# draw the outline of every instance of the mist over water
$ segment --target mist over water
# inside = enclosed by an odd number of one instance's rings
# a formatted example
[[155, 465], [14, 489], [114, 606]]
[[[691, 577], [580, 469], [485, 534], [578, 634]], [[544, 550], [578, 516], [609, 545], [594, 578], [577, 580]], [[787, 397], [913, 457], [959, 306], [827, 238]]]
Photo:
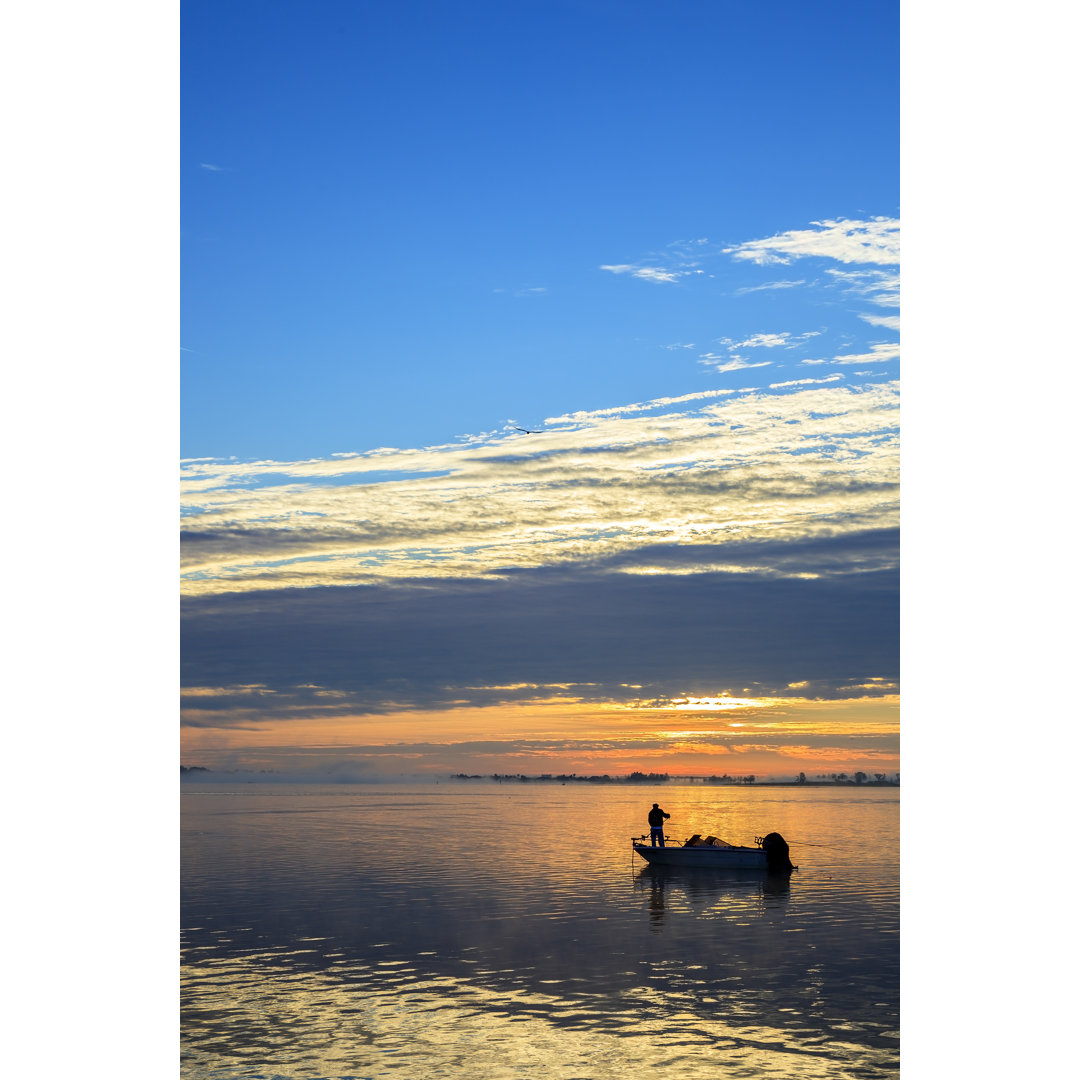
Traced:
[[[895, 789], [855, 789], [446, 783], [436, 786], [185, 786], [182, 798], [182, 1073], [183, 1078], [566, 1077], [657, 1075], [664, 1077], [896, 1077], [899, 1068], [899, 792]], [[739, 844], [774, 830], [784, 834], [799, 870], [787, 878], [758, 873], [652, 869], [631, 853], [630, 837], [646, 831], [645, 814], [654, 800], [670, 813], [669, 836], [712, 833]]]

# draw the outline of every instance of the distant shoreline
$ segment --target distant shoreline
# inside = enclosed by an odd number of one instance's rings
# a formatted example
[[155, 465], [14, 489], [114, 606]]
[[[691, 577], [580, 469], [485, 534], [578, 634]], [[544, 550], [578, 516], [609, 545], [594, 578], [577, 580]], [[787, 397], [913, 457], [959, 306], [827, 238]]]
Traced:
[[625, 777], [589, 777], [577, 776], [559, 777], [537, 776], [506, 776], [498, 777], [453, 775], [448, 779], [460, 782], [561, 784], [578, 783], [605, 785], [611, 784], [644, 787], [653, 785], [746, 788], [779, 787], [850, 787], [854, 788], [881, 787], [900, 788], [899, 780], [868, 780], [861, 782], [853, 780], [743, 780], [739, 779], [715, 780], [698, 776], [667, 776], [662, 779], [642, 780], [632, 780]]
[[233, 770], [217, 772], [206, 767], [180, 765], [181, 778], [212, 781], [243, 778], [249, 782], [327, 784], [356, 783], [362, 784], [423, 783], [437, 784], [446, 781], [459, 783], [510, 784], [530, 783], [551, 785], [584, 784], [603, 786], [614, 785], [639, 787], [668, 786], [688, 786], [718, 788], [761, 788], [765, 787], [824, 788], [900, 788], [899, 774], [890, 779], [867, 779], [860, 782], [851, 778], [790, 780], [758, 779], [754, 777], [710, 777], [697, 775], [643, 774], [636, 773], [625, 776], [561, 774], [526, 775], [522, 774], [470, 774], [367, 777], [350, 780], [335, 777], [287, 776], [268, 770], [253, 771]]

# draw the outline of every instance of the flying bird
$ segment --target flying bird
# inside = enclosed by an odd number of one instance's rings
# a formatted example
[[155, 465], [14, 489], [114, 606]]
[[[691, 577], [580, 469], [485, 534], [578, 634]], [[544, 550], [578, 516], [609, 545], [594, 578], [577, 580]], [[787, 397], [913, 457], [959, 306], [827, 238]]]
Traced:
[[524, 433], [530, 434], [535, 433], [541, 433], [541, 429], [527, 429], [515, 426], [515, 429]]

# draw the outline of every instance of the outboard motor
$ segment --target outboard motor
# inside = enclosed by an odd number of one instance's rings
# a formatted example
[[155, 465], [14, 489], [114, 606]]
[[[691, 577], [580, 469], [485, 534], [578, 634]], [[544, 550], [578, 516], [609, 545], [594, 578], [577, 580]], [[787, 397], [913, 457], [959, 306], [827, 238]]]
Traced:
[[788, 844], [779, 833], [771, 832], [762, 839], [761, 846], [766, 855], [767, 867], [770, 872], [786, 872], [797, 869], [790, 861]]

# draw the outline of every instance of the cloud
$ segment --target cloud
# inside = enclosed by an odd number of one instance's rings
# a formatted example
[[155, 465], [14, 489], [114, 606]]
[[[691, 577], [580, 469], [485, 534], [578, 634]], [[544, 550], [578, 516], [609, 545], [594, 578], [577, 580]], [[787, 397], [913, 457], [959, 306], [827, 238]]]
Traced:
[[734, 259], [753, 262], [759, 265], [788, 264], [800, 257], [823, 257], [846, 263], [866, 263], [884, 265], [899, 263], [899, 220], [876, 216], [868, 221], [826, 220], [811, 223], [818, 228], [793, 230], [768, 238], [749, 241], [722, 249]]
[[615, 265], [603, 265], [599, 268], [616, 274], [623, 274], [627, 273], [636, 278], [659, 283], [672, 283], [690, 274], [701, 272], [692, 270], [671, 270], [660, 267], [646, 266], [639, 266], [631, 264], [617, 264]]
[[[375, 584], [396, 580], [505, 579], [520, 571], [598, 561], [657, 544], [678, 543], [691, 549], [723, 540], [792, 539], [825, 530], [880, 527], [896, 517], [898, 390], [894, 383], [867, 388], [811, 385], [781, 392], [715, 390], [546, 419], [544, 431], [526, 439], [497, 432], [478, 442], [413, 449], [388, 449], [298, 462], [190, 460], [182, 465], [182, 582], [187, 595]], [[720, 367], [747, 362], [718, 356], [710, 358]]]
[[[839, 355], [831, 358], [806, 358], [799, 362], [804, 365], [850, 365], [870, 363], [882, 363], [898, 360], [901, 354], [901, 345], [896, 342], [872, 344], [867, 352], [856, 353]], [[876, 374], [873, 372], [856, 372], [855, 375]]]
[[700, 259], [709, 254], [703, 247], [709, 243], [704, 239], [689, 241], [678, 241], [667, 245], [663, 253], [653, 253], [634, 263], [602, 264], [599, 269], [618, 275], [628, 275], [642, 280], [668, 284], [677, 282], [686, 277], [705, 274], [699, 267]]
[[572, 424], [576, 425], [589, 424], [599, 420], [622, 417], [647, 412], [658, 412], [672, 406], [715, 399], [732, 394], [733, 390], [723, 389], [717, 389], [676, 396], [659, 398], [644, 402], [639, 402], [596, 410], [578, 411], [548, 419], [547, 424]]
[[865, 363], [884, 362], [900, 358], [900, 343], [880, 343], [872, 345], [869, 352], [864, 353], [844, 355], [835, 357], [831, 362], [835, 364], [849, 365]]
[[[194, 598], [184, 601], [182, 633], [185, 723], [248, 726], [271, 719], [344, 717], [414, 708], [444, 710], [558, 699], [578, 703], [632, 703], [641, 699], [726, 696], [787, 696], [790, 682], [811, 681], [816, 692], [832, 697], [865, 696], [875, 677], [895, 681], [897, 670], [897, 533], [889, 528], [800, 541], [735, 544], [693, 553], [674, 543], [591, 563], [519, 572], [502, 581], [398, 582], [360, 588], [317, 588]], [[691, 559], [721, 559], [745, 570], [636, 574], [626, 572], [642, 564], [679, 569]]]
[[[702, 262], [725, 254], [737, 261], [747, 261], [760, 265], [789, 264], [797, 259], [813, 257], [849, 264], [865, 264], [875, 266], [896, 266], [899, 262], [899, 219], [877, 216], [866, 220], [829, 219], [813, 222], [811, 228], [789, 230], [768, 238], [755, 239], [719, 248], [703, 239], [670, 243], [662, 254], [652, 254], [634, 262], [601, 265], [600, 269], [618, 275], [626, 275], [656, 283], [671, 284], [691, 275], [703, 275]], [[829, 269], [834, 281], [866, 295], [876, 303], [898, 305], [898, 276], [894, 270], [844, 271]], [[761, 291], [792, 289], [806, 284], [806, 278], [777, 280], [736, 288], [735, 296]]]
[[890, 329], [899, 332], [901, 328], [901, 321], [899, 316], [882, 316], [866, 314], [861, 314], [860, 318], [874, 326]]
[[[336, 732], [321, 724], [313, 738], [303, 721], [273, 721], [259, 738], [233, 737], [238, 728], [182, 728], [182, 746], [216, 771], [198, 775], [198, 783], [235, 782], [227, 770], [259, 771], [258, 782], [364, 782], [397, 773], [457, 774], [577, 774], [580, 779], [605, 774], [622, 778], [634, 767], [679, 772], [786, 774], [823, 767], [850, 771], [874, 761], [890, 772], [897, 770], [898, 703], [895, 696], [877, 695], [872, 698], [847, 697], [828, 701], [786, 696], [754, 710], [743, 708], [716, 712], [685, 699], [685, 711], [677, 712], [672, 698], [641, 703], [641, 709], [586, 709], [576, 717], [574, 731], [560, 729], [556, 708], [496, 706], [466, 714], [455, 713], [453, 729], [430, 714], [402, 711], [383, 720], [342, 723]], [[804, 682], [799, 693], [813, 694], [814, 686]], [[293, 735], [291, 745], [281, 739]]]
[[753, 348], [762, 347], [769, 348], [787, 345], [790, 335], [786, 333], [758, 333], [740, 342], [733, 342], [730, 348]]
[[890, 307], [900, 307], [900, 278], [898, 273], [891, 271], [868, 270], [864, 271], [843, 271], [831, 268], [825, 271], [835, 283], [844, 287], [845, 291], [855, 294], [881, 306]]
[[808, 379], [792, 380], [770, 384], [768, 389], [780, 389], [795, 386], [818, 385], [831, 383], [843, 379], [843, 375], [835, 374], [819, 379]]
[[200, 163], [200, 168], [213, 172], [219, 172], [226, 171], [224, 167], [208, 163]]
[[744, 295], [755, 292], [771, 290], [777, 290], [797, 287], [806, 284], [805, 278], [797, 280], [782, 280], [765, 283], [755, 286], [746, 286], [735, 290], [734, 295]]
[[[607, 764], [590, 772], [627, 771], [649, 760], [699, 762], [709, 754], [821, 754], [823, 760], [844, 761], [837, 748], [853, 740], [895, 757], [895, 731], [838, 736], [827, 729], [844, 703], [889, 699], [898, 677], [898, 387], [834, 385], [834, 377], [780, 384], [776, 391], [711, 390], [548, 418], [543, 432], [525, 439], [496, 432], [474, 443], [372, 451], [296, 462], [189, 460], [183, 464], [182, 716], [186, 761], [216, 767], [232, 753], [247, 763], [310, 753], [321, 762], [378, 761], [376, 771], [520, 771], [509, 762], [536, 761], [535, 773], [571, 754], [593, 755]], [[768, 702], [752, 709], [772, 725], [709, 733], [707, 718], [721, 716], [708, 702], [738, 698]], [[828, 715], [793, 733], [793, 712], [814, 707], [816, 698], [829, 704]]]
[[713, 353], [699, 354], [699, 361], [703, 366], [710, 367], [719, 373], [724, 373], [766, 366], [770, 366], [771, 361], [763, 361], [752, 363], [737, 355], [724, 357]]
[[731, 351], [741, 348], [773, 348], [778, 347], [795, 348], [811, 338], [821, 335], [822, 331], [811, 331], [796, 335], [789, 332], [771, 333], [760, 333], [754, 334], [744, 340], [738, 341], [728, 338], [719, 339], [720, 343], [724, 345]]

